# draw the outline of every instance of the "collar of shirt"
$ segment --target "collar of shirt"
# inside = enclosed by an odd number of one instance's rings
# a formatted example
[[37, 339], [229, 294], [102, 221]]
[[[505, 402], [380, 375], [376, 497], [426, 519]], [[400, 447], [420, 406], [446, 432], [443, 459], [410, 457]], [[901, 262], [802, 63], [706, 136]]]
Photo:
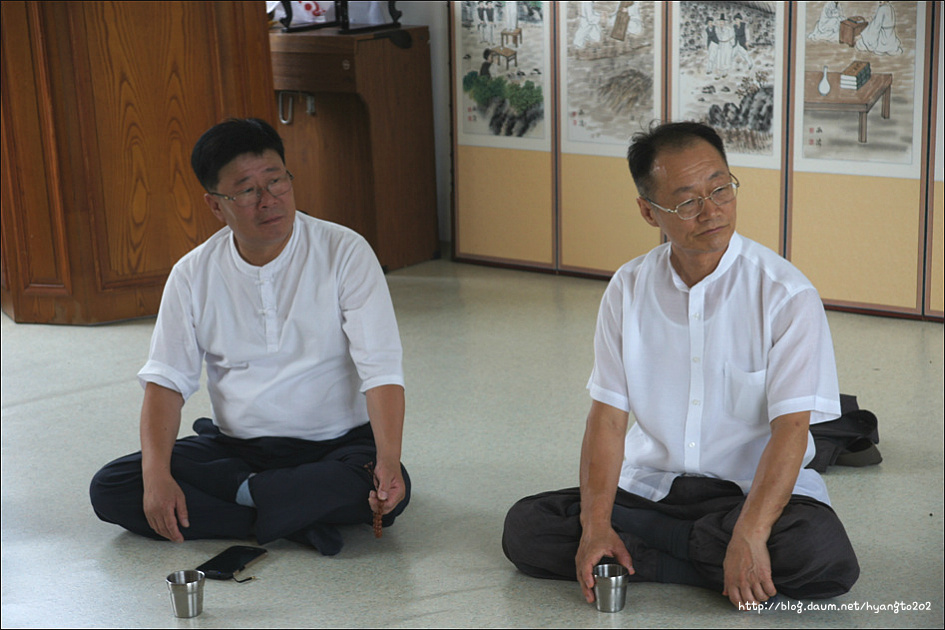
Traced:
[[253, 277], [267, 277], [283, 269], [291, 258], [298, 245], [300, 230], [300, 218], [297, 211], [294, 221], [293, 229], [289, 241], [276, 258], [262, 266], [252, 265], [241, 256], [236, 245], [235, 237], [231, 232], [227, 238], [227, 247], [237, 270]]
[[[742, 239], [736, 231], [732, 236], [728, 246], [715, 270], [698, 283], [693, 288], [707, 286], [726, 273], [737, 259], [742, 250]], [[671, 245], [667, 250], [667, 254], [665, 263], [669, 266], [673, 281], [677, 289], [686, 293], [690, 292], [690, 288], [681, 278], [671, 263]]]

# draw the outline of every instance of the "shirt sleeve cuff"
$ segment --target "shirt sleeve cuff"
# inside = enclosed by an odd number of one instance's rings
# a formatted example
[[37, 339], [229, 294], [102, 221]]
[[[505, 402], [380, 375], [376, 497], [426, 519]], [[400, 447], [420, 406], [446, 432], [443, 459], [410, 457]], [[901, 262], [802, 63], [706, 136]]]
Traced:
[[592, 399], [629, 413], [630, 409], [627, 397], [621, 395], [605, 389], [593, 383], [588, 383], [587, 388]]
[[398, 385], [402, 387], [405, 387], [404, 379], [402, 375], [388, 375], [384, 376], [376, 376], [362, 382], [360, 390], [363, 393], [380, 386], [389, 385]]
[[199, 387], [199, 383], [194, 383], [172, 368], [164, 364], [153, 360], [149, 360], [137, 375], [139, 382], [143, 388], [150, 382], [178, 392], [181, 394], [185, 401], [196, 392]]
[[839, 399], [834, 400], [814, 395], [807, 397], [797, 398], [776, 403], [769, 407], [769, 416], [773, 419], [791, 413], [811, 411], [810, 425], [833, 420], [841, 415]]

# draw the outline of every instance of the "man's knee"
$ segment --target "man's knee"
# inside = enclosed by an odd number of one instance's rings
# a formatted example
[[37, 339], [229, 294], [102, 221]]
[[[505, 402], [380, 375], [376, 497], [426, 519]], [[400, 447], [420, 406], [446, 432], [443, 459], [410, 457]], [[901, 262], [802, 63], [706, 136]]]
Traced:
[[129, 456], [115, 461], [105, 466], [94, 475], [89, 485], [89, 495], [92, 508], [97, 517], [104, 522], [118, 525], [132, 532], [152, 538], [159, 538], [148, 525], [143, 513], [143, 486], [140, 473], [140, 464], [135, 465], [134, 456]]
[[507, 514], [503, 528], [502, 547], [507, 558], [522, 572], [534, 577], [560, 579], [575, 579], [575, 568], [574, 561], [581, 534], [578, 510], [573, 510], [569, 507], [579, 506], [579, 496], [576, 492], [562, 491], [526, 497], [514, 504]]
[[776, 582], [780, 582], [779, 590], [788, 596], [800, 599], [814, 599], [834, 597], [848, 592], [859, 577], [859, 566], [855, 553], [844, 528], [834, 511], [826, 505], [805, 503], [800, 505], [789, 505], [782, 515], [783, 526], [777, 526], [769, 543]]
[[502, 548], [507, 558], [515, 564], [520, 560], [532, 519], [533, 510], [527, 500], [523, 499], [515, 503], [508, 512], [505, 518], [502, 539]]
[[535, 529], [535, 524], [538, 519], [534, 504], [528, 498], [521, 500], [514, 504], [508, 512], [505, 519], [502, 538], [502, 549], [507, 558], [522, 572], [533, 577], [549, 577], [544, 570], [539, 567], [539, 553], [536, 548]]
[[108, 516], [113, 512], [112, 505], [113, 494], [109, 492], [110, 486], [108, 479], [109, 475], [104, 467], [96, 473], [91, 480], [89, 489], [90, 501], [94, 512], [101, 520], [109, 522], [115, 522]]

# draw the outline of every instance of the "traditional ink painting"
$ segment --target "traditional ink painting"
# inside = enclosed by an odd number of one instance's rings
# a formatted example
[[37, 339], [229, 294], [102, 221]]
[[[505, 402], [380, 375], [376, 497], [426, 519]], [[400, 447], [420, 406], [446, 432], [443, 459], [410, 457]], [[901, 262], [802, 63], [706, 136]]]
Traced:
[[547, 2], [464, 2], [452, 2], [455, 51], [455, 100], [458, 110], [457, 138], [460, 144], [550, 151], [550, 133], [545, 113], [548, 108], [549, 86], [551, 82], [549, 7]]
[[[938, 78], [937, 111], [935, 141], [935, 163], [934, 180], [938, 182], [945, 182], [945, 96], [941, 93], [945, 87], [945, 45], [939, 42]], [[945, 13], [939, 10], [939, 34], [945, 34]]]
[[674, 120], [688, 120], [706, 123], [716, 129], [725, 142], [729, 160], [733, 165], [781, 168], [781, 133], [783, 114], [784, 2], [751, 2], [719, 1], [714, 2], [677, 2], [672, 6], [673, 76], [672, 112]]
[[921, 165], [921, 132], [922, 86], [925, 80], [925, 2], [829, 2], [798, 3], [796, 96], [795, 169], [809, 171], [903, 177], [918, 177]]
[[625, 157], [631, 134], [646, 128], [653, 120], [660, 118], [661, 104], [661, 54], [662, 8], [658, 2], [566, 2], [560, 4], [559, 34], [561, 67], [561, 112], [562, 148], [563, 152]]

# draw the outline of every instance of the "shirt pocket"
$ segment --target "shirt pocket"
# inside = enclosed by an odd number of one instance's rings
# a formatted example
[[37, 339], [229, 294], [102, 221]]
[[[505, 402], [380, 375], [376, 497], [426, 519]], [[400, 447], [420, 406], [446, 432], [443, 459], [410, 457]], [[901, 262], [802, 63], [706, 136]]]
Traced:
[[760, 420], [767, 422], [766, 370], [751, 372], [746, 372], [736, 367], [730, 363], [726, 363], [724, 370], [725, 376], [725, 408], [734, 417], [746, 422], [754, 423]]

